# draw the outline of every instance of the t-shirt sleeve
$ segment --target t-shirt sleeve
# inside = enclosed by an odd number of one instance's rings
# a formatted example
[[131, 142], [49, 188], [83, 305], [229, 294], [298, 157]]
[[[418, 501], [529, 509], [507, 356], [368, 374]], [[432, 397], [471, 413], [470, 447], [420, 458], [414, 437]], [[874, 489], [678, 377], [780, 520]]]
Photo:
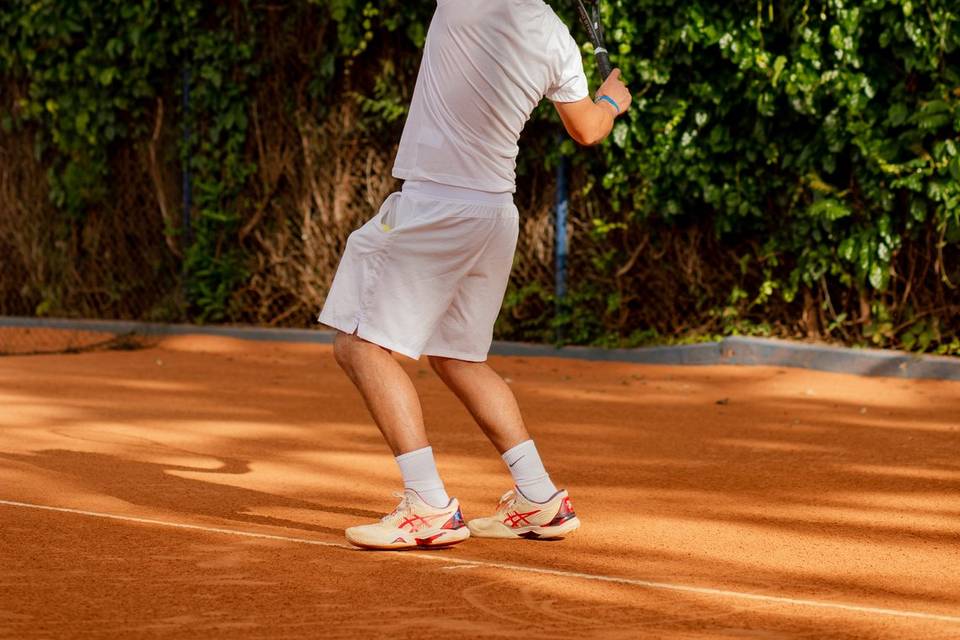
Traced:
[[554, 56], [553, 81], [545, 94], [548, 99], [554, 102], [577, 102], [589, 96], [589, 88], [584, 71], [582, 55], [578, 46], [565, 24], [558, 19], [557, 24], [558, 32], [555, 40], [558, 44], [558, 50]]

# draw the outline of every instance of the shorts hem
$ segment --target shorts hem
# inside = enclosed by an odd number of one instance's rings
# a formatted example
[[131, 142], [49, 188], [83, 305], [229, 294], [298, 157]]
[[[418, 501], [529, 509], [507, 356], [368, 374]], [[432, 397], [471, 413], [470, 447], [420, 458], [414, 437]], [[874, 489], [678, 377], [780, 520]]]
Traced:
[[340, 322], [336, 319], [327, 317], [322, 312], [317, 318], [317, 322], [337, 331], [347, 334], [353, 334], [356, 330], [356, 324], [349, 324]]
[[486, 362], [488, 360], [489, 352], [479, 356], [475, 353], [459, 352], [441, 349], [430, 349], [424, 351], [421, 355], [439, 357], [478, 363]]
[[372, 332], [364, 327], [361, 322], [356, 332], [357, 337], [409, 358], [415, 360], [419, 360], [422, 354], [420, 351], [406, 347], [375, 332]]
[[341, 322], [336, 319], [326, 318], [321, 314], [318, 318], [318, 322], [349, 335], [354, 335], [361, 339], [414, 360], [419, 360], [423, 353], [400, 344], [374, 331], [369, 330], [363, 323], [361, 319], [353, 319], [349, 322]]

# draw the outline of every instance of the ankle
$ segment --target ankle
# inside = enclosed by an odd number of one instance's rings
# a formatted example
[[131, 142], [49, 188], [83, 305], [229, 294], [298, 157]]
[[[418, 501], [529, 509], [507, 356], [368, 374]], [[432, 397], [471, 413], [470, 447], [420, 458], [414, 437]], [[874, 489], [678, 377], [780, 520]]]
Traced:
[[405, 489], [410, 489], [416, 492], [425, 503], [437, 508], [442, 508], [448, 505], [450, 501], [436, 467], [432, 447], [427, 446], [401, 455], [396, 457], [403, 479]]
[[505, 452], [502, 457], [513, 477], [514, 482], [521, 494], [530, 501], [541, 503], [548, 501], [558, 491], [545, 469], [533, 440], [527, 440]]

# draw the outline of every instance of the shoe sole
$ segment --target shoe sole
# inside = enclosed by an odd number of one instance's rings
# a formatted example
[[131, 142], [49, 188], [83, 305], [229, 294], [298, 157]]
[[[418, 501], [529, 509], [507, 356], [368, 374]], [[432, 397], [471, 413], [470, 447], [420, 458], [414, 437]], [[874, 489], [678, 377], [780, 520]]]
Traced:
[[458, 529], [439, 529], [420, 532], [403, 541], [386, 544], [370, 543], [354, 539], [346, 535], [348, 542], [357, 547], [370, 550], [434, 549], [441, 549], [450, 547], [467, 540], [470, 536], [470, 530], [464, 526]]
[[530, 526], [511, 528], [497, 521], [493, 527], [481, 529], [476, 527], [470, 522], [466, 523], [473, 537], [503, 539], [528, 539], [543, 540], [563, 538], [580, 528], [581, 524], [579, 518], [575, 517], [559, 525], [549, 526]]

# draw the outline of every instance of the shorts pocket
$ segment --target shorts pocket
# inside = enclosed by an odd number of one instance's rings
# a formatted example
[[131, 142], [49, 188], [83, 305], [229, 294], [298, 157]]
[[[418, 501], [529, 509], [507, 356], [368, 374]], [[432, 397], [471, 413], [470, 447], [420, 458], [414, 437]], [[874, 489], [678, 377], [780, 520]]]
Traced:
[[428, 209], [422, 206], [418, 207], [416, 202], [408, 198], [404, 198], [400, 192], [391, 195], [381, 208], [380, 212], [376, 218], [376, 226], [383, 234], [391, 234], [405, 228], [424, 216]]
[[382, 204], [378, 213], [374, 218], [377, 228], [382, 232], [388, 233], [398, 226], [398, 212], [400, 197], [400, 193], [396, 192], [389, 195], [386, 200]]

